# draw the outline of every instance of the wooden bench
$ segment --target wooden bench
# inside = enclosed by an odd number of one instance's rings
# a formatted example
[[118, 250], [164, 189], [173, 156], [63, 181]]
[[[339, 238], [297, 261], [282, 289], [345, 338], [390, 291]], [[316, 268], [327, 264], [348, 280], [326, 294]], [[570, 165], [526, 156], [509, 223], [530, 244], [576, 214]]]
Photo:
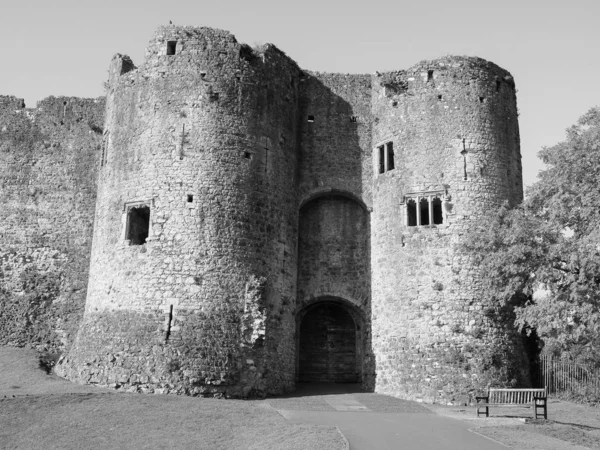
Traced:
[[534, 407], [534, 419], [543, 415], [543, 419], [547, 419], [547, 394], [546, 389], [542, 388], [514, 389], [489, 388], [487, 396], [476, 396], [477, 417], [485, 413], [485, 417], [489, 417], [489, 407], [507, 407], [511, 406], [526, 407]]

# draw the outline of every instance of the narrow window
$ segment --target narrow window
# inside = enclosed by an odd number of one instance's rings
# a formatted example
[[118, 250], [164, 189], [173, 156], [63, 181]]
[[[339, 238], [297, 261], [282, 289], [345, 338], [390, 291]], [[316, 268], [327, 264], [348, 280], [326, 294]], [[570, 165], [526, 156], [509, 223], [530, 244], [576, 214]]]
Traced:
[[437, 225], [439, 224], [443, 224], [442, 202], [440, 198], [434, 198], [432, 202], [433, 206], [433, 223]]
[[173, 307], [172, 303], [169, 307], [169, 311], [166, 318], [167, 320], [167, 324], [165, 336], [165, 341], [166, 343], [169, 339], [171, 333], [171, 329], [173, 318]]
[[101, 147], [101, 167], [103, 167], [105, 163], [105, 147], [103, 144]]
[[310, 123], [314, 122], [314, 116], [312, 115], [308, 115], [307, 121]]
[[501, 88], [501, 82], [500, 80], [496, 80], [496, 92], [500, 92]]
[[187, 196], [187, 201], [188, 203], [192, 203], [193, 201], [193, 195], [189, 194]]
[[386, 144], [387, 146], [387, 170], [393, 170], [394, 168], [394, 155], [393, 144], [394, 143], [390, 142]]
[[430, 224], [429, 215], [429, 203], [427, 198], [422, 198], [420, 202], [419, 203], [420, 213], [421, 223], [418, 225], [428, 225]]
[[176, 53], [176, 47], [177, 41], [167, 41], [167, 55], [175, 55]]
[[383, 145], [382, 145], [378, 147], [379, 165], [379, 174], [381, 174], [385, 172], [385, 150]]
[[146, 206], [140, 206], [136, 207], [131, 207], [128, 212], [126, 238], [130, 243], [130, 245], [141, 245], [145, 244], [148, 237], [149, 228], [150, 208]]
[[411, 227], [412, 226], [417, 226], [416, 201], [412, 199], [408, 199], [406, 202], [407, 224], [407, 226]]
[[434, 71], [432, 70], [428, 70], [427, 75], [427, 81], [429, 82], [433, 81], [433, 75]]
[[110, 136], [110, 132], [106, 131], [104, 135], [104, 141], [102, 145], [101, 163], [101, 167], [105, 166], [107, 163], [108, 157], [108, 153]]

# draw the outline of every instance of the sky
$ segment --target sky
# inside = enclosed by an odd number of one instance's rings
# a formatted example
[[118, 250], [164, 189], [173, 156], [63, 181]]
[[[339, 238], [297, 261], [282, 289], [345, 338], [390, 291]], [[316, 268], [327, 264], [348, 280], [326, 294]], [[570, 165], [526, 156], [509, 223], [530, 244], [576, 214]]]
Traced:
[[143, 60], [144, 50], [156, 27], [172, 22], [176, 25], [206, 26], [230, 30], [241, 43], [273, 43], [305, 69], [326, 72], [357, 73], [405, 69], [423, 60], [449, 55], [478, 56], [493, 62], [513, 73], [517, 88], [524, 184], [532, 184], [543, 165], [536, 156], [540, 149], [565, 139], [565, 130], [592, 107], [600, 105], [599, 71], [600, 26], [596, 25], [600, 11], [600, 0], [370, 0], [361, 2], [350, 0], [195, 0], [51, 0], [3, 1], [0, 10], [0, 94], [24, 98], [28, 108], [49, 95], [97, 97], [102, 95], [110, 59], [114, 53], [128, 54], [138, 66]]

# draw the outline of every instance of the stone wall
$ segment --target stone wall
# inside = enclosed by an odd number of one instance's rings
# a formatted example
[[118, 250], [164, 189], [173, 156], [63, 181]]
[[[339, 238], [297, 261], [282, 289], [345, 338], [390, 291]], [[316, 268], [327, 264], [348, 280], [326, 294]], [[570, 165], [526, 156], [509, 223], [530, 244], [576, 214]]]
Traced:
[[[527, 368], [520, 338], [507, 318], [493, 317], [480, 299], [480, 278], [484, 276], [460, 250], [460, 243], [471, 228], [492, 215], [505, 199], [514, 204], [522, 200], [522, 188], [516, 102], [511, 74], [479, 58], [448, 57], [433, 61], [425, 61], [405, 71], [382, 74], [374, 77], [373, 109], [375, 122], [373, 142], [374, 202], [372, 220], [373, 345], [377, 360], [377, 391], [403, 397], [433, 402], [466, 399], [490, 383], [528, 383]], [[424, 226], [408, 226], [408, 203], [418, 197], [436, 198], [443, 210], [443, 223]], [[379, 174], [379, 146], [393, 142], [394, 168]]]
[[303, 72], [300, 85], [299, 120], [299, 184], [300, 214], [297, 305], [297, 333], [299, 333], [304, 314], [318, 302], [336, 299], [353, 317], [356, 323], [360, 358], [360, 380], [365, 388], [373, 389], [375, 367], [371, 346], [370, 214], [372, 203], [371, 137], [372, 131], [371, 102], [371, 77], [367, 75], [335, 74], [312, 72]]
[[305, 72], [301, 80], [301, 95], [299, 107], [300, 147], [300, 162], [299, 189], [301, 202], [305, 202], [313, 196], [332, 191], [339, 191], [352, 196], [366, 205], [371, 206], [372, 175], [371, 166], [371, 78], [367, 75], [313, 73]]
[[[58, 373], [73, 380], [130, 391], [238, 396], [276, 394], [291, 390], [298, 375], [299, 341], [316, 353], [324, 341], [300, 339], [301, 330], [332, 328], [331, 337], [348, 355], [320, 355], [308, 373], [332, 361], [344, 380], [353, 379], [352, 364], [366, 389], [429, 402], [464, 400], [489, 383], [526, 384], [527, 362], [510, 314], [480, 300], [482, 274], [459, 246], [470, 228], [488, 219], [504, 201], [517, 204], [523, 196], [515, 88], [511, 74], [480, 58], [450, 57], [420, 63], [407, 70], [371, 75], [306, 73], [272, 44], [251, 48], [220, 29], [167, 26], [157, 29], [138, 68], [129, 57], [117, 54], [110, 63], [104, 126], [104, 101], [52, 97], [30, 111], [15, 97], [0, 97], [0, 175], [2, 182], [0, 257], [4, 285], [0, 307], [0, 343], [32, 344], [69, 351], [58, 366]], [[90, 264], [85, 312], [74, 344], [70, 346], [85, 294]]]
[[[348, 310], [346, 314], [353, 315], [358, 336], [360, 360], [358, 366], [358, 380], [368, 387], [372, 387], [374, 369], [370, 339], [370, 287], [370, 218], [367, 210], [353, 199], [338, 195], [329, 194], [314, 199], [306, 203], [300, 210], [298, 244], [298, 274], [297, 307], [301, 319], [297, 324], [299, 334], [303, 318], [304, 310], [312, 308], [317, 303], [334, 299]], [[311, 342], [310, 337], [300, 336], [300, 340]], [[298, 346], [299, 353], [303, 350]]]
[[50, 97], [38, 103], [36, 109], [26, 109], [23, 100], [12, 97], [0, 97], [0, 286], [0, 345], [32, 345], [42, 349], [58, 352], [68, 349], [74, 338], [82, 315], [85, 302], [96, 195], [96, 175], [104, 112], [104, 99], [83, 99], [67, 97]]
[[[100, 172], [97, 212], [89, 290], [84, 323], [75, 346], [60, 367], [61, 373], [77, 381], [113, 384], [128, 390], [162, 390], [199, 394], [246, 396], [293, 389], [295, 360], [294, 324], [295, 270], [297, 229], [296, 175], [297, 171], [296, 114], [298, 99], [299, 68], [273, 45], [254, 50], [237, 42], [228, 32], [203, 28], [160, 28], [148, 48], [144, 63], [136, 69], [128, 58], [117, 55], [111, 64], [105, 136], [105, 162]], [[144, 204], [150, 209], [150, 234], [143, 246], [125, 240], [129, 207]], [[152, 333], [132, 332], [122, 346], [112, 340], [122, 322]], [[153, 375], [152, 382], [135, 377], [142, 371]]]

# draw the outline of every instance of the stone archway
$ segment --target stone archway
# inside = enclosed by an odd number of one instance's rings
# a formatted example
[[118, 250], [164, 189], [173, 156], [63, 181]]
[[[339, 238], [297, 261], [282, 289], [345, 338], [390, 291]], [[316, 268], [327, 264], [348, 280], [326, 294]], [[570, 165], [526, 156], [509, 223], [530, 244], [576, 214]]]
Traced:
[[298, 382], [322, 382], [355, 383], [360, 381], [362, 352], [360, 347], [361, 341], [361, 330], [357, 323], [358, 317], [347, 307], [340, 302], [332, 301], [321, 301], [308, 307], [299, 315], [298, 358]]

